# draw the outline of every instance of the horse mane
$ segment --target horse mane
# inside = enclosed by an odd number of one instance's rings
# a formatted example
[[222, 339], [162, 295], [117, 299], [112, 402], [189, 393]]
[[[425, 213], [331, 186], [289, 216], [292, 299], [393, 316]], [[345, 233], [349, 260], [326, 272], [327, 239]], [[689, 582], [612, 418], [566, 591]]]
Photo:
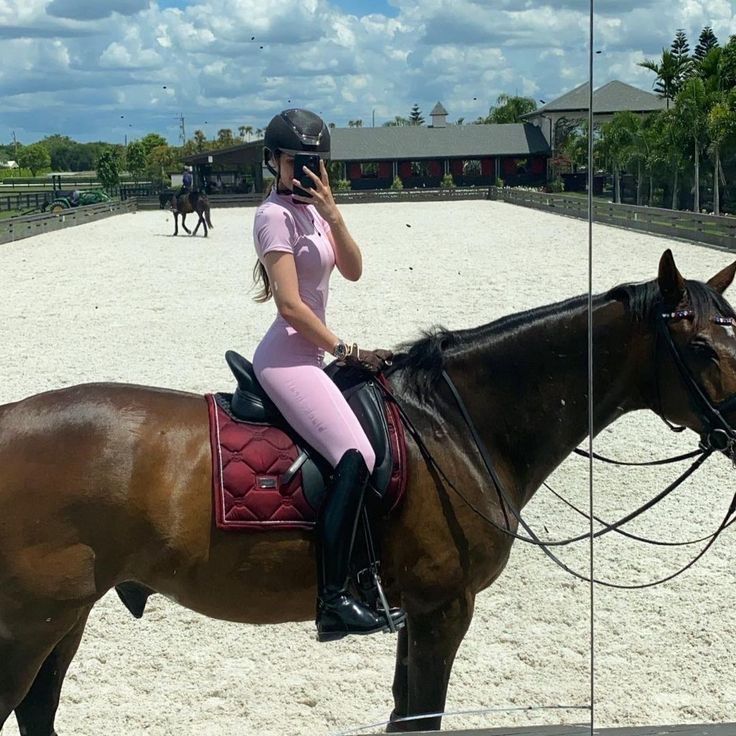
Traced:
[[[625, 284], [617, 286], [607, 292], [605, 296], [610, 299], [621, 301], [626, 305], [630, 314], [636, 321], [645, 322], [655, 317], [655, 311], [662, 308], [662, 299], [657, 280], [635, 284]], [[727, 317], [736, 317], [736, 313], [723, 295], [719, 293], [705, 283], [694, 280], [685, 280], [686, 292], [686, 299], [689, 307], [694, 313], [694, 325], [696, 329], [702, 329], [707, 321], [715, 314]]]
[[[587, 303], [588, 295], [580, 295], [563, 301], [512, 314], [478, 327], [452, 331], [439, 324], [423, 332], [419, 339], [399, 344], [389, 375], [401, 369], [406, 385], [420, 401], [426, 401], [439, 381], [446, 365], [447, 358], [477, 347], [491, 348], [516, 330], [535, 322], [577, 311]], [[622, 284], [592, 298], [594, 307], [608, 301], [621, 301], [632, 319], [638, 322], [645, 322], [653, 318], [657, 309], [662, 307], [662, 298], [656, 279], [648, 282]], [[703, 282], [685, 280], [690, 308], [695, 312], [695, 327], [701, 329], [713, 313], [736, 318], [736, 313], [723, 296]]]

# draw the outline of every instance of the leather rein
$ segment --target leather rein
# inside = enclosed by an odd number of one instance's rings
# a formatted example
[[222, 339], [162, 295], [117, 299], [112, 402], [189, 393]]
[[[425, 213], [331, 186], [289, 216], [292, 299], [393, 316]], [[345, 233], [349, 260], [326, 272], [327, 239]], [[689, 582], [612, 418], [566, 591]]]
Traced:
[[[668, 329], [667, 319], [694, 319], [694, 312], [685, 310], [676, 312], [660, 314], [656, 317], [657, 339], [662, 338], [669, 349], [692, 404], [704, 428], [698, 450], [668, 459], [637, 463], [616, 461], [593, 453], [592, 457], [608, 463], [631, 466], [662, 465], [695, 457], [694, 462], [674, 481], [652, 499], [614, 523], [609, 523], [594, 515], [593, 519], [604, 528], [592, 534], [596, 538], [613, 531], [635, 540], [657, 545], [676, 546], [707, 542], [692, 560], [675, 572], [660, 579], [642, 584], [621, 584], [592, 578], [592, 582], [616, 589], [642, 589], [666, 582], [682, 574], [704, 556], [724, 529], [736, 522], [736, 491], [727, 512], [714, 533], [699, 539], [682, 542], [665, 542], [639, 537], [620, 528], [660, 502], [688, 478], [716, 451], [724, 452], [736, 465], [736, 432], [722, 415], [736, 407], [736, 394], [715, 405], [700, 386], [683, 359]], [[446, 485], [454, 491], [472, 511], [497, 530], [508, 536], [537, 546], [558, 566], [580, 580], [591, 582], [590, 578], [570, 568], [550, 549], [592, 538], [589, 532], [563, 540], [542, 540], [525, 521], [513, 503], [507, 490], [497, 473], [490, 454], [450, 376], [443, 370], [441, 374], [455, 401], [495, 488], [505, 522], [504, 527], [482, 511], [453, 484], [431, 454], [415, 426], [384, 381], [377, 382], [386, 397], [396, 405], [403, 421], [425, 460], [441, 477]], [[545, 483], [552, 492], [572, 509], [590, 521], [590, 516], [563, 498]], [[510, 528], [509, 511], [526, 535], [519, 534]], [[714, 317], [713, 322], [735, 326], [736, 321], [726, 317]], [[589, 457], [587, 452], [576, 449], [577, 454]], [[685, 429], [675, 427], [665, 420], [674, 431]]]

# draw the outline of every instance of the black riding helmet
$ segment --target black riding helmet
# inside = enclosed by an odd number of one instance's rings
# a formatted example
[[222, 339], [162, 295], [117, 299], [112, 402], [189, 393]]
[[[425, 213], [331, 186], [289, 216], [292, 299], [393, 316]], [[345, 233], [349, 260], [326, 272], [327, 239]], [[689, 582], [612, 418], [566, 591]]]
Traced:
[[282, 152], [292, 155], [299, 153], [318, 153], [322, 159], [328, 159], [330, 152], [330, 136], [329, 129], [321, 118], [315, 113], [302, 109], [287, 109], [275, 116], [267, 126], [264, 137], [264, 163], [274, 176], [278, 176], [277, 172], [272, 168], [269, 162], [270, 158], [278, 152]]

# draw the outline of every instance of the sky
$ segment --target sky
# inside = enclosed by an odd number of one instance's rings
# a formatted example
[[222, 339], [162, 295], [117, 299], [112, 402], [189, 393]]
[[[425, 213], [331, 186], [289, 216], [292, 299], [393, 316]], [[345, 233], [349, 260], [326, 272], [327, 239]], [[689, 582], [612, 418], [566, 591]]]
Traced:
[[[155, 131], [178, 145], [182, 115], [187, 139], [199, 128], [212, 139], [220, 128], [264, 128], [272, 116], [286, 107], [308, 107], [340, 127], [355, 119], [378, 125], [398, 115], [406, 117], [415, 102], [428, 119], [431, 108], [441, 100], [452, 122], [462, 117], [469, 122], [486, 113], [501, 92], [549, 101], [587, 80], [588, 0], [215, 0], [0, 0], [0, 144], [16, 139], [27, 144], [55, 132], [82, 141], [101, 140], [122, 143]], [[736, 0], [596, 0], [594, 86], [617, 79], [650, 91], [655, 76], [637, 65], [641, 59], [658, 57], [680, 27], [685, 30], [693, 49], [702, 28], [709, 24], [723, 45], [736, 30]]]

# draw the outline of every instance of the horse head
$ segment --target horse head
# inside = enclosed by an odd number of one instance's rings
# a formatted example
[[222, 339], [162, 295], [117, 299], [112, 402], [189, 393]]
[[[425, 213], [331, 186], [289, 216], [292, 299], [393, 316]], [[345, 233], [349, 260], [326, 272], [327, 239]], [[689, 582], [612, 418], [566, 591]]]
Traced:
[[661, 297], [651, 315], [656, 327], [655, 344], [655, 396], [654, 409], [667, 420], [691, 429], [700, 435], [703, 447], [721, 451], [736, 462], [736, 314], [723, 295], [734, 279], [736, 262], [720, 271], [706, 283], [684, 279], [676, 265], [671, 251], [667, 249], [661, 257], [657, 282]]

